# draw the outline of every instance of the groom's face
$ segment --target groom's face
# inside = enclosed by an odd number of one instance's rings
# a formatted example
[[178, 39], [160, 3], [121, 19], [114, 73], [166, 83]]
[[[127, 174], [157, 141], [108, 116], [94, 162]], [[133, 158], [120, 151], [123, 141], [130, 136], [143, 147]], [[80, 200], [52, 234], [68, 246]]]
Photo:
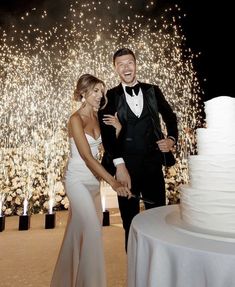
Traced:
[[130, 86], [131, 85], [135, 83], [136, 79], [136, 63], [134, 58], [131, 54], [127, 54], [127, 55], [120, 56], [115, 59], [115, 69], [120, 78], [123, 83]]

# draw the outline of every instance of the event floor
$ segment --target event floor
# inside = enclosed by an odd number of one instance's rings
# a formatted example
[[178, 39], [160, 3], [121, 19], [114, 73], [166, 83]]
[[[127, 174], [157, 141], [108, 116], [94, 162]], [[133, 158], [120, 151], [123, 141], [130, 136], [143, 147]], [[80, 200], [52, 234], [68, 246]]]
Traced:
[[[49, 287], [50, 280], [59, 249], [62, 240], [68, 213], [67, 211], [61, 211], [56, 213], [56, 228], [52, 229], [44, 229], [44, 215], [33, 215], [31, 218], [31, 226], [29, 230], [23, 231], [18, 231], [19, 216], [6, 217], [6, 227], [4, 231], [0, 233], [0, 287]], [[127, 260], [124, 248], [124, 233], [122, 228], [119, 214], [117, 208], [110, 210], [110, 226], [103, 227], [103, 233], [105, 253], [108, 287], [126, 287], [126, 276], [127, 272], [126, 268]]]

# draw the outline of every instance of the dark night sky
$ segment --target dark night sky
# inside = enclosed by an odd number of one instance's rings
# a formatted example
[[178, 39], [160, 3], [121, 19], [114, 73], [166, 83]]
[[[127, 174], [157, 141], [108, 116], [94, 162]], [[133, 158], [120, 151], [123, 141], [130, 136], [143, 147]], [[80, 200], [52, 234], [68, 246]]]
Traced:
[[234, 59], [235, 45], [231, 43], [234, 32], [233, 13], [232, 5], [228, 0], [223, 1], [219, 4], [215, 4], [215, 2], [211, 2], [210, 7], [205, 6], [206, 1], [201, 0], [191, 1], [186, 0], [184, 3], [184, 7], [188, 15], [186, 18], [183, 26], [188, 40], [188, 45], [194, 49], [202, 52], [202, 55], [196, 66], [201, 78], [206, 77], [207, 81], [204, 86], [205, 92], [206, 93], [205, 98], [210, 98], [222, 95], [226, 95], [235, 97], [235, 90], [233, 82], [234, 73], [232, 72], [234, 67]]
[[[232, 39], [233, 32], [232, 27], [233, 18], [231, 4], [228, 0], [225, 0], [219, 5], [207, 3], [212, 7], [205, 7], [205, 0], [158, 0], [156, 7], [151, 13], [157, 17], [164, 9], [176, 3], [180, 5], [187, 16], [182, 21], [182, 28], [187, 40], [187, 46], [191, 48], [194, 53], [201, 52], [201, 55], [195, 63], [195, 67], [202, 86], [205, 91], [205, 99], [223, 95], [235, 96], [235, 91], [233, 83], [233, 73], [229, 72], [234, 68], [234, 57], [235, 49]], [[19, 0], [0, 0], [0, 25], [2, 26], [7, 24], [6, 16], [16, 17], [17, 15], [34, 7], [39, 7], [48, 9], [54, 12], [52, 14], [55, 20], [60, 14], [64, 13], [64, 6], [66, 2], [68, 7], [71, 0]], [[138, 0], [138, 6], [136, 1], [132, 1], [139, 10], [145, 1]], [[203, 81], [206, 77], [207, 81]]]

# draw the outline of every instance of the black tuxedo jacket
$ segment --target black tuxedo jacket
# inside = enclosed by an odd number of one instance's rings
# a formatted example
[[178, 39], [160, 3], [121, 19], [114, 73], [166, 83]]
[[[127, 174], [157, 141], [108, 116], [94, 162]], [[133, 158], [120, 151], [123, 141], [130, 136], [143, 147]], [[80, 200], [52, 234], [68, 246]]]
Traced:
[[[109, 157], [109, 161], [116, 158], [122, 157], [122, 151], [120, 148], [120, 142], [123, 138], [122, 136], [125, 132], [125, 128], [127, 120], [127, 108], [128, 108], [122, 84], [119, 85], [107, 91], [107, 96], [108, 102], [106, 106], [99, 111], [98, 115], [100, 124], [102, 140], [105, 152], [105, 157]], [[176, 115], [162, 93], [158, 86], [140, 82], [140, 86], [143, 93], [144, 101], [147, 105], [151, 116], [159, 130], [159, 139], [163, 137], [161, 131], [159, 115], [160, 114], [165, 124], [167, 132], [167, 136], [173, 136], [177, 140], [178, 136], [177, 121]], [[110, 114], [114, 115], [117, 111], [119, 120], [122, 126], [122, 129], [117, 139], [115, 129], [113, 126], [105, 125], [102, 120], [104, 114]]]

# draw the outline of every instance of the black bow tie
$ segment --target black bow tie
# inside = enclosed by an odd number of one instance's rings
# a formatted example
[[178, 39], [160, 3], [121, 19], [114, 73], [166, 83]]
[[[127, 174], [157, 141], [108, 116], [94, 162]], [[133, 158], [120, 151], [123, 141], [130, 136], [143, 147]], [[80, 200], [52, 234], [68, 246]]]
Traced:
[[134, 86], [130, 87], [131, 86], [126, 86], [125, 89], [127, 93], [131, 96], [134, 96], [132, 91], [134, 91], [135, 95], [138, 95], [140, 87], [140, 84], [139, 83]]

